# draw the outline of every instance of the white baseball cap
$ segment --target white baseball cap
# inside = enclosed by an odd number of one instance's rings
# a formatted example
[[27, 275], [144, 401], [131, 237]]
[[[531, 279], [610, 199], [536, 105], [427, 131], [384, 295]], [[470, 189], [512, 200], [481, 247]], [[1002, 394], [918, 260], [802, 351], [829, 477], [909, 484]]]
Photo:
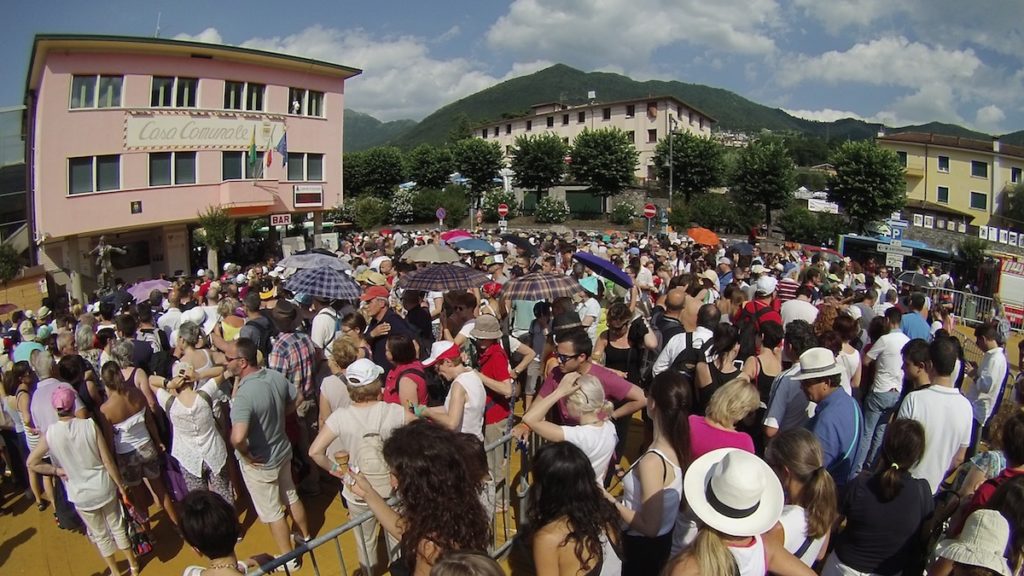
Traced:
[[378, 380], [384, 374], [384, 369], [369, 359], [363, 358], [355, 361], [345, 369], [344, 379], [349, 387], [361, 387], [372, 383]]

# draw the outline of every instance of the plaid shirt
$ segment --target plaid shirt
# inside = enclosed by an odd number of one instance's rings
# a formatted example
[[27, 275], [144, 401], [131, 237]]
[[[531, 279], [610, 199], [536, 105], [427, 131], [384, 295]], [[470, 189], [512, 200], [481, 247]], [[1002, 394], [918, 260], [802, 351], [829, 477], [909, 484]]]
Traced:
[[306, 398], [312, 392], [316, 373], [316, 364], [317, 358], [315, 345], [310, 337], [303, 332], [281, 333], [275, 341], [268, 359], [268, 367], [283, 374]]

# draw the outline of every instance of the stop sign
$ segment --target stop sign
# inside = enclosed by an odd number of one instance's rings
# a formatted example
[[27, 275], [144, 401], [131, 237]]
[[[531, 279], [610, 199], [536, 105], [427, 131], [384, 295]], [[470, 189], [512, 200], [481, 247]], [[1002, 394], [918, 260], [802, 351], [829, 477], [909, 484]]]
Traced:
[[647, 203], [644, 207], [644, 214], [645, 218], [651, 219], [656, 216], [656, 206], [652, 203]]
[[503, 220], [509, 212], [509, 208], [507, 204], [503, 203], [498, 205], [497, 210], [499, 215]]

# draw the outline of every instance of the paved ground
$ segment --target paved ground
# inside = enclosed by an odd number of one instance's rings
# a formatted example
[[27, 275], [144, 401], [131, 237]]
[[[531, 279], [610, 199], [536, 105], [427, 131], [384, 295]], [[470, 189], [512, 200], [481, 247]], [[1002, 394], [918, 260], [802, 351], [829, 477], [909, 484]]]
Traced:
[[[0, 516], [0, 573], [4, 576], [99, 576], [104, 574], [104, 564], [96, 549], [84, 534], [70, 532], [57, 528], [50, 509], [40, 512], [14, 492], [9, 482], [0, 487], [0, 505], [6, 512]], [[201, 563], [199, 556], [179, 539], [161, 514], [157, 514], [155, 532], [158, 540], [154, 553], [143, 559], [143, 574], [166, 575], [180, 574], [187, 565]], [[308, 510], [312, 526], [318, 535], [347, 521], [349, 515], [329, 485], [324, 484], [322, 496], [308, 500]], [[247, 530], [244, 540], [236, 549], [241, 557], [275, 551], [267, 528], [255, 521], [255, 516], [251, 514], [241, 519]], [[337, 575], [342, 573], [334, 546], [327, 546], [317, 556], [322, 575]], [[340, 541], [350, 574], [357, 565], [354, 543], [349, 536]], [[642, 424], [637, 418], [631, 431], [627, 457], [636, 455], [642, 432]], [[1014, 335], [1006, 349], [1015, 372], [1018, 358], [1017, 344], [1022, 336]], [[961, 330], [969, 359], [978, 352], [973, 346], [973, 333], [969, 330]], [[298, 574], [314, 574], [308, 560]], [[513, 472], [518, 473], [520, 459], [516, 456], [513, 460]], [[127, 575], [127, 564], [122, 559], [121, 567]]]

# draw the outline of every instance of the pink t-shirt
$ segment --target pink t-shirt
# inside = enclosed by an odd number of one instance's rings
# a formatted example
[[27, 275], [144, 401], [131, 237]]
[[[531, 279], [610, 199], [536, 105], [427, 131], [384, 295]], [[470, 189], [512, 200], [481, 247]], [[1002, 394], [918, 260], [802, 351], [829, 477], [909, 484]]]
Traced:
[[[592, 364], [588, 374], [594, 376], [600, 380], [604, 389], [606, 399], [614, 404], [619, 403], [624, 400], [632, 388], [633, 384], [610, 370], [600, 365]], [[556, 366], [549, 377], [545, 381], [538, 392], [539, 397], [545, 397], [551, 394], [556, 389], [564, 374], [561, 366]], [[578, 420], [569, 416], [566, 399], [564, 398], [558, 401], [558, 413], [560, 417], [560, 423], [566, 425], [578, 425]]]
[[754, 453], [754, 445], [752, 439], [747, 433], [736, 431], [723, 430], [712, 426], [703, 417], [696, 415], [689, 415], [691, 459], [695, 459], [714, 450], [724, 448], [735, 448]]

